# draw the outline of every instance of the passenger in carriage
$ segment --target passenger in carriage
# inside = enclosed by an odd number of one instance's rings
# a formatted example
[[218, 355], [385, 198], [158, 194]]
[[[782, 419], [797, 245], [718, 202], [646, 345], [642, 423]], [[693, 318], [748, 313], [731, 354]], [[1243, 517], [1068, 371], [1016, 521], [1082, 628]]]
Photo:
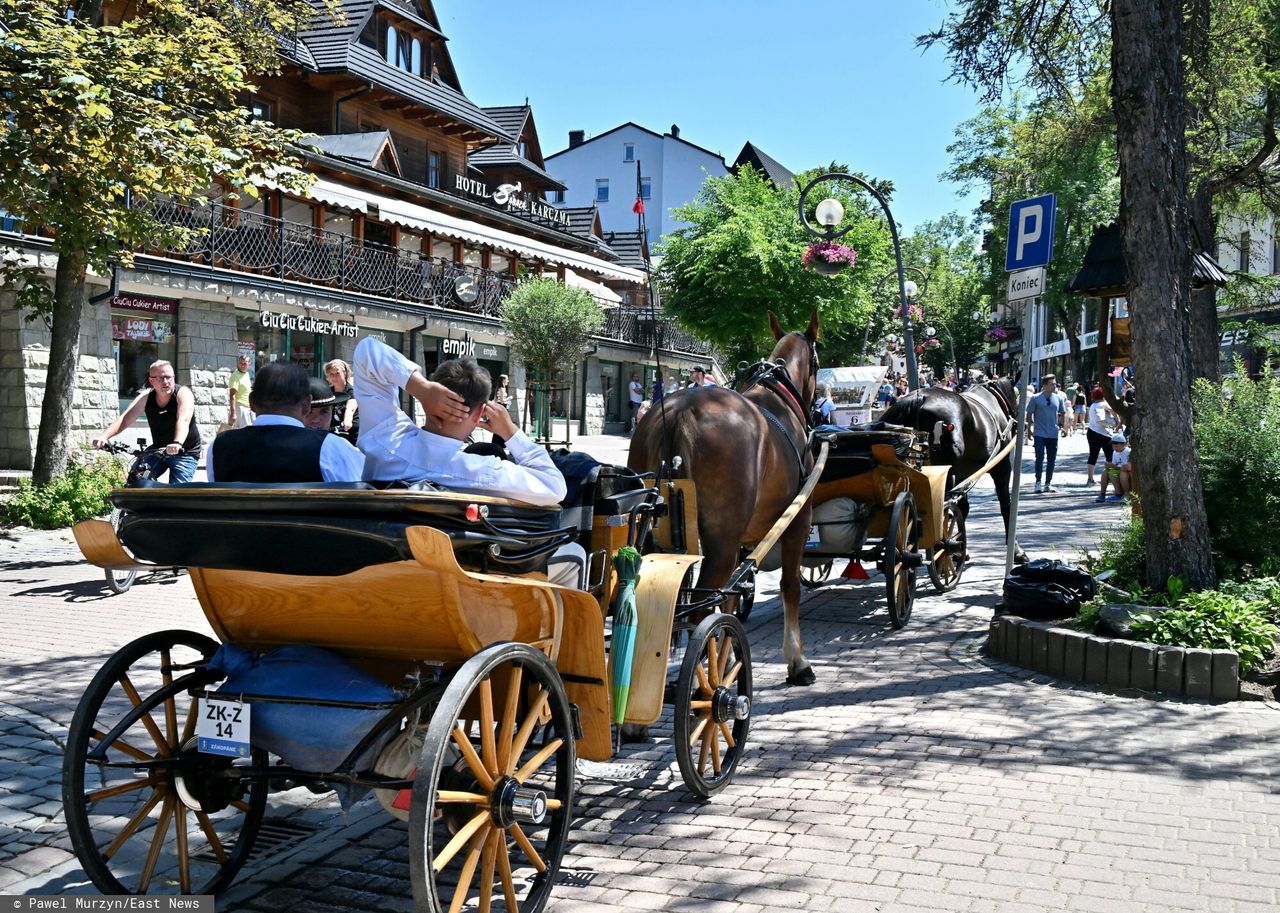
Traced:
[[[251, 406], [256, 416], [254, 425], [225, 432], [208, 445], [206, 452], [206, 471], [209, 482], [242, 482], [265, 483], [296, 482], [350, 482], [363, 480], [365, 456], [344, 438], [305, 425], [312, 412], [311, 380], [300, 366], [289, 363], [271, 363], [259, 369], [251, 397]], [[323, 430], [328, 428], [329, 408], [322, 407], [324, 419]]]
[[[416, 364], [377, 339], [368, 336], [358, 344], [353, 358], [354, 392], [361, 405], [362, 425], [359, 446], [366, 456], [366, 478], [383, 480], [430, 481], [452, 490], [507, 498], [543, 506], [558, 506], [566, 494], [566, 481], [546, 450], [517, 428], [504, 408], [489, 400], [492, 384], [489, 372], [472, 359], [457, 359], [441, 363], [429, 380], [424, 378]], [[553, 555], [548, 575], [552, 582], [582, 588], [585, 557], [582, 547], [573, 542]], [[505, 441], [512, 461], [463, 451], [467, 437], [481, 424]], [[421, 428], [398, 406], [401, 387], [421, 403], [428, 418]]]

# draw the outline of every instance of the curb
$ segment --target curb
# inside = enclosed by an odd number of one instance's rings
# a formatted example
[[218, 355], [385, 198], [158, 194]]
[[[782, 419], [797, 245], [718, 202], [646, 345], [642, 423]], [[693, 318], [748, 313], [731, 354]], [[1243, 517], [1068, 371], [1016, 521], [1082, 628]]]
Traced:
[[1024, 668], [1069, 681], [1082, 682], [1117, 689], [1133, 689], [1173, 696], [1220, 701], [1236, 700], [1239, 694], [1239, 659], [1236, 651], [1177, 647], [1101, 637], [1046, 622], [1011, 616], [1000, 616], [991, 621], [987, 650], [991, 656]]

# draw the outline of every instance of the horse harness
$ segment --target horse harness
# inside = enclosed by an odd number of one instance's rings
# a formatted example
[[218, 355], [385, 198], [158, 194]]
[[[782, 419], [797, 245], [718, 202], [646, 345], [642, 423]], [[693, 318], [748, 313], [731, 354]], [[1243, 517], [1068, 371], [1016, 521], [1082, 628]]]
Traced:
[[[806, 432], [806, 442], [803, 450], [791, 432], [776, 415], [763, 408], [758, 409], [770, 424], [781, 433], [791, 446], [799, 468], [799, 478], [803, 481], [806, 476], [805, 454], [808, 448], [808, 435], [813, 431], [812, 414], [802, 406], [800, 394], [782, 361], [770, 362], [762, 360], [749, 368], [744, 383], [739, 392], [744, 395], [754, 387], [761, 386], [773, 392], [799, 419]], [[815, 342], [807, 340], [810, 350], [810, 377], [816, 376], [818, 361]]]
[[1015, 419], [1003, 397], [995, 392], [990, 393], [1001, 407], [1000, 415], [986, 402], [975, 396], [970, 395], [986, 388], [989, 384], [981, 384], [966, 391], [960, 395], [967, 401], [980, 407], [992, 420], [994, 425], [997, 429], [998, 441], [997, 446], [1003, 445], [1011, 432]]

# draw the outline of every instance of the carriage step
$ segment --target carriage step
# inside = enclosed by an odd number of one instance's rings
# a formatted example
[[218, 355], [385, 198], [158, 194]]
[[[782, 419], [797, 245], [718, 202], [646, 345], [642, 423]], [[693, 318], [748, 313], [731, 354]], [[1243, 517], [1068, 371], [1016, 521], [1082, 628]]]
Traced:
[[651, 765], [637, 762], [597, 762], [579, 758], [577, 762], [577, 770], [579, 775], [589, 780], [601, 780], [613, 782], [628, 782], [639, 779], [651, 772]]

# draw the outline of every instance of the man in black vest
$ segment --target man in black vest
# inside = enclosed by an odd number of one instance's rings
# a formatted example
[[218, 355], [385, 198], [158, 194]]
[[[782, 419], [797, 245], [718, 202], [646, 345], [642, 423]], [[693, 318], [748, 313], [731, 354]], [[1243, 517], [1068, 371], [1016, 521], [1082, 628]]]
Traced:
[[361, 481], [364, 470], [364, 455], [342, 437], [304, 426], [312, 408], [311, 381], [303, 368], [290, 363], [272, 363], [259, 369], [250, 398], [256, 422], [251, 426], [222, 432], [207, 448], [207, 476], [210, 482], [338, 482]]

